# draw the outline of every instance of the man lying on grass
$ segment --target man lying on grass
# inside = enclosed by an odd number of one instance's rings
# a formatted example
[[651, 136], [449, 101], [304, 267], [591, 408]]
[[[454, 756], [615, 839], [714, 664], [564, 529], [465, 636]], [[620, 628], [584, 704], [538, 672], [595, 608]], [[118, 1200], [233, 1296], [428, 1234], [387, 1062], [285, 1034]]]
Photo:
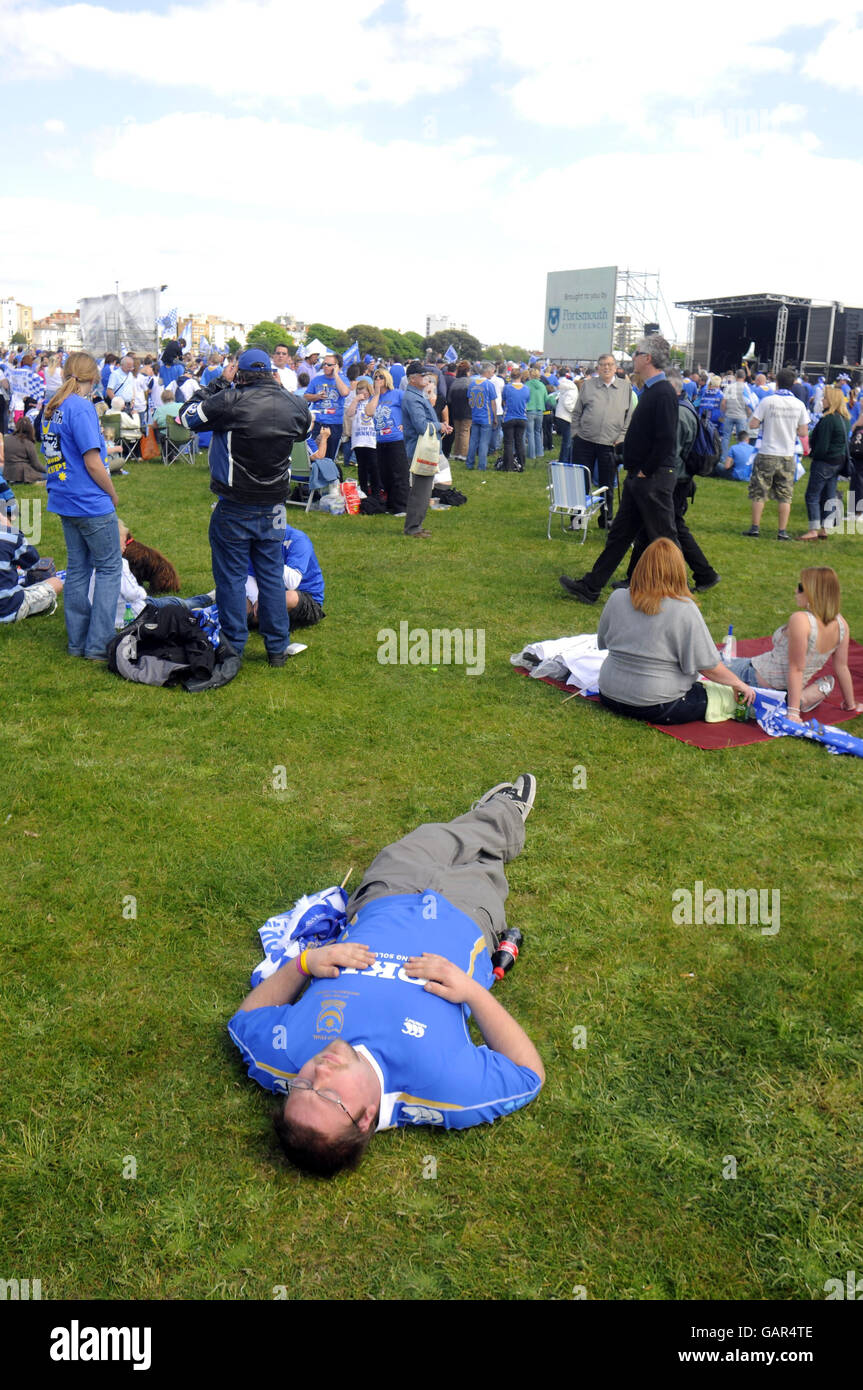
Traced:
[[[521, 1027], [488, 992], [493, 978], [490, 958], [506, 925], [504, 907], [508, 887], [503, 866], [524, 847], [524, 824], [535, 797], [536, 779], [528, 774], [487, 791], [473, 810], [448, 823], [423, 825], [377, 855], [347, 906], [348, 925], [337, 943], [304, 952], [253, 989], [230, 1022], [229, 1031], [255, 1080], [266, 1089], [287, 1094], [273, 1120], [285, 1156], [304, 1171], [325, 1175], [357, 1166], [376, 1130], [421, 1123], [461, 1129], [493, 1120], [531, 1102], [546, 1077], [538, 1052]], [[474, 1046], [466, 1026], [469, 1009], [486, 1045]]]

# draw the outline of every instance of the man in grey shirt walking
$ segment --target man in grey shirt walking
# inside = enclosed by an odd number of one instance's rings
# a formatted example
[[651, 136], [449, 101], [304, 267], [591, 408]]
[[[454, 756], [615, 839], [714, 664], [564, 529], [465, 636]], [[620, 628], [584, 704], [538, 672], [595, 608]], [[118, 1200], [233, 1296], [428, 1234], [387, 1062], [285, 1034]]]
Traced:
[[615, 360], [610, 353], [598, 359], [598, 377], [588, 379], [583, 385], [572, 414], [572, 463], [586, 466], [592, 474], [596, 462], [599, 486], [607, 487], [604, 505], [598, 523], [602, 528], [611, 522], [613, 514], [613, 490], [617, 469], [613, 446], [623, 439], [632, 413], [633, 397], [629, 381], [615, 377]]

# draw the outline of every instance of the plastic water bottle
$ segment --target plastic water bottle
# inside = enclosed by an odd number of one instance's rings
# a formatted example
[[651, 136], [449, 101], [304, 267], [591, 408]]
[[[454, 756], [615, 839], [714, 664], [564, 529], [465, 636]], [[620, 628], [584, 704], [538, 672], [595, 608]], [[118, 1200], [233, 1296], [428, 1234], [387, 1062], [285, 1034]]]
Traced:
[[134, 621], [134, 613], [130, 605], [126, 603], [124, 615], [124, 624], [126, 625]]
[[733, 631], [733, 624], [729, 624], [728, 632], [722, 650], [722, 658], [723, 662], [736, 658], [737, 652], [737, 647], [736, 638]]

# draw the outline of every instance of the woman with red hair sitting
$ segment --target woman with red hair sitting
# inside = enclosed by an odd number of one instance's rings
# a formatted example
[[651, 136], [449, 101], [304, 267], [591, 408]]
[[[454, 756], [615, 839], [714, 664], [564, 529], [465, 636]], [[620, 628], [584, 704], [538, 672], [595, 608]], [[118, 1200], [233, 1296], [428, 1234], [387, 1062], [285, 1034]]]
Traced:
[[647, 547], [634, 569], [629, 588], [614, 591], [602, 611], [597, 637], [599, 648], [609, 651], [599, 673], [600, 699], [605, 706], [617, 713], [656, 724], [678, 724], [703, 719], [707, 709], [707, 691], [698, 674], [714, 682], [732, 687], [751, 705], [756, 692], [723, 664], [701, 614], [688, 589], [685, 564], [680, 549], [666, 538], [659, 538]]

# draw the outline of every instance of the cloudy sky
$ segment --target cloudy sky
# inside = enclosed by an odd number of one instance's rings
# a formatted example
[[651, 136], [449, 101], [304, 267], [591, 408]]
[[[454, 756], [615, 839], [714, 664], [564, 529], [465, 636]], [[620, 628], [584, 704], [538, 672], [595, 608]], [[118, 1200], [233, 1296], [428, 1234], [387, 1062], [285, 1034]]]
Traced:
[[251, 321], [286, 311], [341, 327], [359, 321], [422, 331], [429, 311], [464, 321], [481, 340], [541, 345], [547, 270], [611, 264], [659, 273], [673, 328], [686, 329], [674, 300], [767, 289], [863, 305], [861, 119], [863, 2], [845, 4], [841, 18], [822, 19], [812, 0], [773, 0], [752, 6], [525, 3], [521, 0], [460, 0], [434, 5], [418, 0], [203, 0], [127, 5], [0, 1], [0, 58], [4, 80], [4, 195], [0, 200], [0, 293], [32, 304], [37, 314], [74, 306], [78, 297], [166, 282], [163, 306]]

